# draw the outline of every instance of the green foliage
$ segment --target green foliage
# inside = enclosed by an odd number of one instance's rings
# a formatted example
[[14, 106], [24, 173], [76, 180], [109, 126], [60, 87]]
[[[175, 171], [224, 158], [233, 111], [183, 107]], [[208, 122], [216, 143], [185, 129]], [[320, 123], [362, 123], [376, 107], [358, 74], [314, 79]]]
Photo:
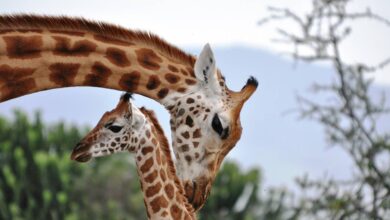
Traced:
[[73, 182], [73, 179], [69, 177], [70, 172], [76, 174], [80, 172], [80, 167], [72, 166], [68, 161], [68, 155], [62, 153], [69, 142], [75, 143], [82, 135], [78, 132], [69, 132], [66, 130], [61, 137], [53, 137], [51, 138], [59, 144], [49, 144], [48, 138], [59, 129], [53, 128], [47, 129], [47, 135], [41, 120], [40, 114], [36, 112], [34, 120], [30, 122], [25, 114], [19, 111], [15, 111], [15, 118], [12, 123], [4, 118], [0, 118], [0, 187], [0, 195], [2, 199], [0, 205], [0, 219], [63, 219], [71, 210], [68, 201], [68, 196], [69, 189]]
[[143, 194], [140, 189], [139, 180], [134, 162], [129, 154], [125, 153], [102, 158], [98, 158], [90, 163], [85, 165], [86, 167], [85, 171], [75, 184], [76, 192], [81, 198], [88, 198], [88, 203], [83, 204], [82, 210], [80, 210], [79, 215], [77, 219], [147, 219], [143, 199]]
[[204, 220], [213, 219], [254, 219], [254, 209], [260, 204], [257, 196], [258, 190], [258, 186], [260, 182], [260, 171], [257, 169], [252, 169], [246, 172], [241, 170], [237, 163], [230, 161], [226, 161], [223, 165], [213, 185], [210, 197], [208, 199], [205, 205], [201, 210], [199, 214], [199, 218]]

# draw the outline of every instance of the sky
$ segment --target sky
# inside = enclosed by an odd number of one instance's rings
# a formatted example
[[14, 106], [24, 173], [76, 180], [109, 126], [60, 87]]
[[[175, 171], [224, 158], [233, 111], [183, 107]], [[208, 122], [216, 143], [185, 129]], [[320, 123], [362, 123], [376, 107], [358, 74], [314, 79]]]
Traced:
[[[351, 163], [345, 153], [336, 148], [330, 148], [324, 141], [323, 128], [314, 122], [305, 120], [298, 120], [298, 113], [289, 110], [297, 107], [295, 98], [297, 94], [308, 94], [310, 85], [314, 82], [329, 82], [332, 78], [330, 67], [325, 65], [301, 64], [295, 67], [289, 58], [281, 55], [292, 48], [270, 41], [276, 36], [275, 27], [282, 27], [290, 31], [297, 31], [296, 27], [286, 23], [271, 23], [258, 27], [257, 22], [267, 15], [267, 6], [288, 7], [295, 12], [304, 12], [310, 9], [311, 0], [278, 0], [212, 1], [200, 0], [196, 1], [180, 0], [145, 0], [141, 1], [129, 0], [106, 1], [102, 0], [91, 1], [79, 0], [58, 1], [50, 0], [0, 0], [0, 14], [28, 13], [56, 15], [81, 16], [85, 18], [117, 24], [129, 28], [150, 31], [191, 53], [198, 55], [204, 43], [210, 43], [215, 53], [217, 64], [225, 76], [229, 87], [234, 90], [239, 90], [244, 84], [249, 75], [254, 75], [260, 81], [258, 90], [245, 106], [241, 114], [242, 125], [244, 129], [242, 137], [236, 147], [227, 156], [239, 162], [246, 168], [257, 166], [264, 172], [265, 188], [273, 186], [283, 186], [292, 187], [294, 178], [306, 173], [313, 177], [321, 177], [326, 173], [337, 178], [344, 178], [351, 175]], [[42, 92], [0, 103], [0, 114], [10, 116], [14, 108], [21, 108], [30, 113], [38, 109], [42, 110], [44, 119], [49, 123], [61, 120], [76, 124], [93, 126], [104, 112], [111, 109], [116, 105], [120, 92], [105, 89], [83, 88], [69, 88]], [[357, 62], [363, 60], [373, 64], [389, 57], [390, 45], [388, 39], [390, 28], [365, 21], [355, 28], [348, 43], [342, 45], [342, 54], [348, 62]], [[390, 8], [390, 0], [355, 0], [352, 8], [356, 10], [365, 10], [367, 4], [380, 15], [387, 15]], [[155, 110], [165, 130], [169, 134], [169, 117], [166, 111], [155, 102], [137, 95], [135, 102], [138, 106], [144, 105]], [[376, 76], [375, 85], [379, 88], [389, 89], [390, 83], [390, 76], [385, 69]]]

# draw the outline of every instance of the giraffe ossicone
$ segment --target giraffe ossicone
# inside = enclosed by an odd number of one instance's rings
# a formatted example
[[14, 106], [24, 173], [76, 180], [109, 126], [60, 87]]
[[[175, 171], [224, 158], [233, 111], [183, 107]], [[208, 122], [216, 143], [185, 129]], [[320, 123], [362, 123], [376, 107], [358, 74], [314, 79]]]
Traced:
[[192, 220], [196, 219], [193, 207], [188, 202], [182, 185], [176, 174], [175, 168], [171, 157], [168, 142], [153, 112], [144, 108], [139, 109], [131, 103], [129, 94], [125, 94], [121, 98], [116, 108], [111, 111], [104, 114], [95, 128], [90, 131], [76, 146], [72, 151], [71, 158], [79, 162], [87, 162], [93, 157], [98, 157], [105, 156], [119, 152], [128, 151], [135, 154], [137, 170], [139, 176], [147, 213], [149, 219], [161, 220], [165, 219], [169, 220], [174, 219]]
[[153, 99], [165, 106], [170, 111], [173, 148], [177, 159], [176, 164], [179, 178], [185, 183], [185, 190], [191, 204], [197, 209], [203, 205], [222, 161], [226, 155], [235, 145], [241, 136], [240, 112], [244, 104], [257, 88], [257, 82], [253, 77], [249, 78], [245, 86], [238, 92], [229, 90], [221, 73], [216, 66], [216, 61], [209, 45], [205, 46], [197, 59], [156, 36], [149, 33], [133, 31], [112, 25], [75, 18], [23, 15], [0, 16], [0, 102], [36, 92], [50, 89], [77, 86], [89, 86], [114, 89], [136, 93]]

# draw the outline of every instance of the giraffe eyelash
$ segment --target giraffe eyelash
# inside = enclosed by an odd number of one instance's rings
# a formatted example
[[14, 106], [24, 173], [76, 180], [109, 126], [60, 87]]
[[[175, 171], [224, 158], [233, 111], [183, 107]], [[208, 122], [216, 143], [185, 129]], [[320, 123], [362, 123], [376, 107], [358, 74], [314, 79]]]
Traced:
[[117, 133], [121, 131], [123, 127], [123, 126], [112, 125], [107, 127], [106, 128], [115, 133]]

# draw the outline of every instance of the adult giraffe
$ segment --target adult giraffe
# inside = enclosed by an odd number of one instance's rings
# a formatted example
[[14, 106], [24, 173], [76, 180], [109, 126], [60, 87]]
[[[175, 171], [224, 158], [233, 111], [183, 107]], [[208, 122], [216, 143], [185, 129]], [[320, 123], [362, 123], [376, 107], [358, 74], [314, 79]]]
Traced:
[[257, 88], [257, 81], [251, 76], [241, 91], [235, 92], [228, 89], [220, 72], [216, 67], [215, 60], [210, 48], [207, 44], [197, 59], [149, 33], [137, 32], [104, 23], [98, 23], [76, 18], [17, 15], [17, 16], [0, 16], [0, 101], [4, 101], [43, 90], [75, 86], [90, 86], [108, 88], [140, 94], [153, 99], [165, 106], [170, 111], [173, 146], [177, 160], [176, 164], [179, 177], [185, 186], [186, 194], [196, 210], [200, 208], [209, 194], [211, 185], [224, 157], [235, 145], [240, 138], [242, 130], [240, 123], [240, 112], [244, 103]]

